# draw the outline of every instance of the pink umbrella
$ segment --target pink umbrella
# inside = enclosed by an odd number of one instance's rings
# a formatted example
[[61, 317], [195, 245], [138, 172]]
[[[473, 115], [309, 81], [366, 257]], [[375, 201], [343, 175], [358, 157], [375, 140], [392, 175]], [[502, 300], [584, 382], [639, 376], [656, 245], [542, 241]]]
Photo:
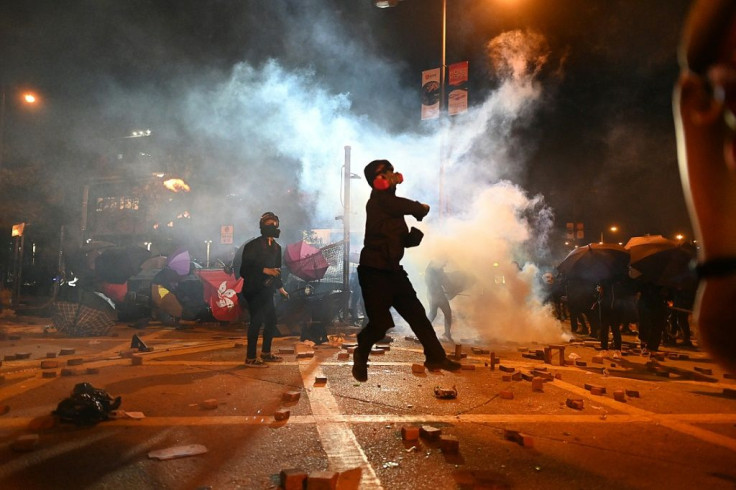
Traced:
[[167, 262], [167, 266], [181, 276], [185, 276], [189, 274], [191, 265], [191, 261], [189, 251], [182, 249], [178, 249], [168, 257]]
[[323, 278], [329, 266], [327, 261], [322, 254], [321, 250], [303, 241], [291, 244], [286, 246], [284, 254], [284, 262], [292, 274], [306, 281], [311, 281]]

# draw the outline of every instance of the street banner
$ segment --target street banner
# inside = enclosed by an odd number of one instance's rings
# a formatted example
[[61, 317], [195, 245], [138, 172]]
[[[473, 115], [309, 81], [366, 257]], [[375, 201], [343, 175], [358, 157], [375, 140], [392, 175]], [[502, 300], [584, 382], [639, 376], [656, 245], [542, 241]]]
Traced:
[[468, 61], [465, 61], [449, 65], [448, 82], [448, 115], [456, 115], [466, 112], [468, 108]]
[[584, 224], [579, 222], [577, 223], [576, 224], [576, 238], [579, 239], [584, 239]]
[[233, 244], [233, 225], [221, 225], [221, 237], [220, 244]]
[[440, 109], [440, 68], [428, 70], [422, 72], [422, 95], [421, 120], [435, 119], [439, 117]]
[[574, 223], [572, 222], [567, 222], [566, 225], [566, 231], [567, 231], [566, 235], [566, 239], [571, 240], [575, 239], [574, 238]]

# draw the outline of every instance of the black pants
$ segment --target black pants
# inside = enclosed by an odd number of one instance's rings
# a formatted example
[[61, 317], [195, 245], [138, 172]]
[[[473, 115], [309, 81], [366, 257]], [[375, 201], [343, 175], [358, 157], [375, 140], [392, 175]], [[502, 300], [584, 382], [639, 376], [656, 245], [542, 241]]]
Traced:
[[264, 288], [253, 294], [243, 295], [247, 302], [250, 314], [250, 321], [247, 334], [247, 359], [255, 359], [257, 356], [257, 346], [258, 338], [261, 326], [263, 325], [263, 337], [262, 352], [267, 353], [271, 352], [271, 344], [277, 330], [276, 328], [277, 318], [275, 307], [273, 300], [273, 290], [269, 288]]
[[447, 338], [451, 338], [452, 313], [450, 305], [448, 300], [444, 294], [430, 294], [429, 299], [429, 312], [428, 317], [431, 323], [436, 317], [438, 309], [442, 311], [444, 318], [444, 333]]
[[606, 350], [608, 349], [608, 338], [609, 330], [611, 331], [613, 338], [613, 350], [621, 350], [622, 344], [622, 340], [620, 326], [613, 311], [609, 309], [603, 308], [601, 312], [599, 337], [601, 342], [601, 349]]
[[395, 271], [389, 271], [359, 266], [358, 273], [368, 322], [358, 335], [358, 349], [367, 357], [374, 344], [383, 338], [394, 325], [390, 310], [391, 306], [408, 322], [410, 327], [423, 347], [427, 362], [439, 362], [445, 359], [446, 355], [427, 316], [423, 305], [419, 300], [406, 272], [402, 269]]

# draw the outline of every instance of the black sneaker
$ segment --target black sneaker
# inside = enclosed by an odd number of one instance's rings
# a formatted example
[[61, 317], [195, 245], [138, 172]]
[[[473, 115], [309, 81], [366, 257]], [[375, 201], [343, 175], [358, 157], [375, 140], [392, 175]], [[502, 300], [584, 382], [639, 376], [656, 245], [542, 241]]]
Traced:
[[261, 358], [264, 362], [279, 362], [283, 361], [283, 357], [277, 356], [271, 353], [262, 353]]
[[359, 382], [363, 382], [367, 381], [368, 377], [367, 372], [367, 364], [368, 356], [363, 354], [357, 349], [354, 352], [352, 372], [353, 377]]
[[265, 363], [262, 359], [258, 358], [254, 359], [246, 359], [245, 362], [245, 366], [251, 368], [268, 368], [268, 364]]
[[424, 366], [431, 371], [434, 370], [439, 370], [456, 371], [461, 369], [461, 364], [452, 360], [445, 358], [440, 361], [425, 361]]

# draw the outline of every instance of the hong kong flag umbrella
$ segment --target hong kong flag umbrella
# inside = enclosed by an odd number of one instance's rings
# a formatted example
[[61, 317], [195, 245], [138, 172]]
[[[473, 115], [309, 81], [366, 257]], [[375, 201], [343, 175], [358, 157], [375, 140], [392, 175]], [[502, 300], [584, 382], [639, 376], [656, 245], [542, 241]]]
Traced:
[[312, 281], [322, 279], [330, 265], [322, 254], [321, 250], [303, 241], [300, 242], [291, 244], [286, 246], [284, 254], [284, 261], [290, 272], [296, 276], [306, 281]]

